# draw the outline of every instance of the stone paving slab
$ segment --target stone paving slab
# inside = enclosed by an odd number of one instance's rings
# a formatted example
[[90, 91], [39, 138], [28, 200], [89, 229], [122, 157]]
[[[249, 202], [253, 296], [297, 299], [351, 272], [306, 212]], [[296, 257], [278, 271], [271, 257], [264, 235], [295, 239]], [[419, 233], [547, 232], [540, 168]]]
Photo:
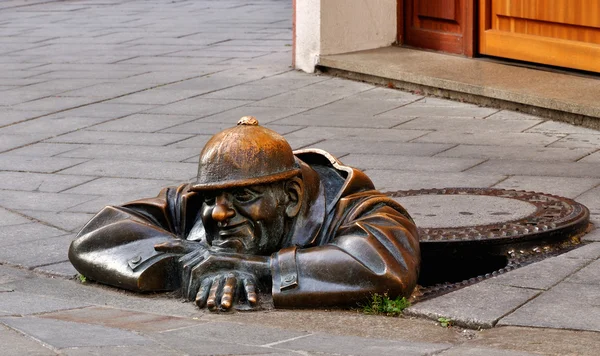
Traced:
[[4, 356], [20, 356], [24, 355], [39, 356], [54, 356], [56, 353], [37, 342], [3, 325], [0, 328], [0, 344], [4, 346], [2, 350]]
[[521, 307], [538, 295], [541, 291], [529, 289], [498, 285], [489, 281], [486, 281], [455, 291], [443, 296], [416, 304], [405, 311], [408, 315], [425, 317], [436, 320], [441, 317], [448, 318], [454, 321], [457, 325], [474, 328], [491, 328], [502, 318], [516, 309]]
[[73, 206], [78, 205], [96, 198], [94, 195], [80, 195], [60, 193], [30, 192], [22, 191], [3, 191], [0, 195], [0, 205], [3, 206], [9, 207], [16, 210], [34, 210], [56, 212], [63, 211]]
[[511, 189], [531, 191], [536, 191], [572, 198], [576, 197], [600, 184], [600, 179], [594, 178], [549, 177], [541, 176], [526, 176], [514, 175], [499, 183], [493, 186], [494, 188]]
[[[47, 312], [83, 307], [87, 305], [86, 303], [77, 302], [63, 299], [60, 299], [39, 295], [14, 291], [15, 292], [6, 292], [1, 294], [0, 303], [0, 311], [13, 315], [30, 315]], [[0, 323], [4, 322], [3, 318]]]
[[464, 171], [483, 162], [481, 159], [453, 158], [421, 157], [418, 161], [406, 156], [389, 156], [362, 154], [350, 154], [344, 157], [343, 162], [348, 165], [365, 169], [400, 169], [405, 171], [446, 172], [459, 172]]
[[44, 192], [59, 192], [64, 191], [72, 187], [78, 186], [94, 179], [94, 177], [70, 175], [59, 175], [23, 172], [0, 171], [0, 189], [11, 190], [37, 191]]
[[450, 131], [435, 131], [418, 138], [413, 142], [436, 143], [452, 143], [457, 144], [480, 145], [505, 146], [545, 146], [557, 141], [563, 136], [558, 135], [554, 136], [549, 134], [531, 133], [513, 133], [507, 132], [500, 135], [490, 131], [484, 132], [477, 132], [461, 134]]
[[422, 343], [382, 340], [362, 338], [353, 338], [338, 336], [317, 335], [309, 335], [305, 338], [297, 339], [275, 345], [275, 347], [283, 349], [314, 352], [319, 353], [323, 352], [347, 355], [376, 356], [384, 354], [421, 355], [435, 353], [451, 347], [451, 344], [431, 343]]
[[592, 163], [566, 162], [554, 162], [551, 164], [540, 162], [500, 160], [489, 160], [469, 170], [468, 172], [484, 174], [496, 174], [501, 173], [509, 175], [547, 176], [562, 177], [600, 178], [600, 165]]
[[[425, 113], [417, 115], [413, 115], [418, 117], [410, 121], [397, 126], [397, 128], [404, 129], [418, 129], [457, 132], [471, 133], [480, 132], [506, 132], [519, 133], [543, 121], [540, 119], [534, 119], [514, 121], [493, 120], [489, 121], [481, 119], [458, 117], [447, 117], [450, 115], [445, 115], [442, 117], [430, 116]], [[439, 108], [448, 110], [447, 107], [442, 106]], [[417, 103], [411, 105], [417, 105]]]
[[440, 153], [436, 156], [445, 157], [474, 158], [489, 158], [503, 160], [547, 161], [579, 161], [584, 162], [594, 150], [593, 148], [566, 148], [544, 147], [539, 146], [533, 147], [514, 146], [472, 145], [461, 144], [446, 151]]
[[[30, 268], [67, 261], [68, 259], [65, 253], [75, 236], [74, 234], [65, 235], [64, 232], [61, 236], [40, 238], [40, 235], [26, 235], [26, 230], [22, 233], [12, 235], [12, 240], [3, 239], [4, 247], [0, 252], [0, 261], [4, 263], [10, 263], [11, 265]], [[31, 241], [21, 242], [13, 239], [17, 237], [28, 237]], [[38, 239], [33, 238], [38, 237]]]
[[118, 346], [151, 344], [153, 342], [142, 336], [120, 329], [116, 329], [93, 325], [32, 317], [10, 318], [0, 318], [0, 323], [24, 333], [28, 334], [46, 344], [58, 349], [87, 346]]
[[573, 283], [563, 282], [554, 287], [500, 320], [497, 325], [515, 325], [555, 328], [561, 328], [573, 330], [584, 330], [600, 332], [600, 306], [598, 300], [600, 300], [600, 289], [597, 285], [591, 284]]
[[175, 142], [169, 146], [134, 146], [118, 144], [114, 145], [104, 144], [98, 144], [72, 145], [72, 149], [57, 154], [57, 157], [74, 158], [92, 158], [133, 161], [164, 161], [179, 162], [198, 154], [201, 150], [196, 147], [180, 147], [179, 143], [187, 140]]
[[196, 175], [198, 165], [189, 163], [150, 161], [129, 161], [102, 159], [96, 159], [61, 171], [62, 174], [86, 175], [109, 177], [151, 179], [168, 180], [186, 180]]

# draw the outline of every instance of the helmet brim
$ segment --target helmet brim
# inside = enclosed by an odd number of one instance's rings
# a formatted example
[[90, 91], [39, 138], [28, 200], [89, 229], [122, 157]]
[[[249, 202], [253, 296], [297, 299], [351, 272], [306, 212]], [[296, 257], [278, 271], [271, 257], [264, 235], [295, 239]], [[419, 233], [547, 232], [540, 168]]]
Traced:
[[291, 178], [297, 175], [301, 172], [300, 167], [286, 171], [270, 175], [259, 177], [246, 179], [226, 181], [210, 183], [196, 183], [191, 186], [190, 191], [204, 191], [219, 190], [263, 184], [267, 184]]

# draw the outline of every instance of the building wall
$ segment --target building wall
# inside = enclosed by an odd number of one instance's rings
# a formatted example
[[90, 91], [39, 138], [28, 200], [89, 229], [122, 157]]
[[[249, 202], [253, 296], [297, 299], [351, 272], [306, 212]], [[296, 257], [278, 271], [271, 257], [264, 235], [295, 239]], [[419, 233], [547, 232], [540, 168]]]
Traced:
[[309, 72], [313, 72], [320, 55], [324, 55], [344, 53], [389, 46], [396, 40], [397, 30], [396, 8], [397, 0], [296, 0], [295, 11], [295, 62], [296, 68]]

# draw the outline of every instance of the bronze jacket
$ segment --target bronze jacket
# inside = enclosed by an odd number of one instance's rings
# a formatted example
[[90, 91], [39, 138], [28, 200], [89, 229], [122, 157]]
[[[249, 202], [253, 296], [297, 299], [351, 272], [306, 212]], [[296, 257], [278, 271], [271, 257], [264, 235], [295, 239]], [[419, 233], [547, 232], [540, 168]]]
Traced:
[[[275, 307], [314, 307], [355, 305], [373, 293], [387, 293], [391, 296], [409, 296], [416, 285], [420, 262], [420, 254], [417, 230], [411, 218], [401, 205], [375, 189], [370, 179], [361, 171], [343, 165], [328, 153], [320, 150], [305, 150], [294, 152], [301, 166], [306, 191], [303, 212], [294, 224], [280, 251], [271, 255], [272, 290]], [[154, 245], [173, 239], [203, 240], [203, 228], [199, 213], [203, 200], [201, 194], [190, 190], [190, 183], [163, 189], [157, 197], [135, 201], [117, 207], [107, 206], [86, 224], [71, 245], [68, 256], [79, 273], [99, 282], [135, 291], [151, 291], [174, 290], [180, 287], [180, 274], [177, 260], [182, 255], [154, 251]]]

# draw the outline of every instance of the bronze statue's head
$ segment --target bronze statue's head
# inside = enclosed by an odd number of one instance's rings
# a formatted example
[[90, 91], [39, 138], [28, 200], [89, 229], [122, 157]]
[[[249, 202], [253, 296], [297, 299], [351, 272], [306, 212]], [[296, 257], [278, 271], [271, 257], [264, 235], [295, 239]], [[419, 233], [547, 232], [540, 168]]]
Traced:
[[208, 243], [215, 247], [231, 250], [238, 253], [268, 255], [281, 248], [281, 242], [289, 230], [290, 222], [298, 213], [302, 203], [303, 183], [301, 177], [301, 171], [290, 146], [282, 136], [271, 130], [258, 125], [258, 121], [252, 117], [243, 117], [236, 126], [225, 130], [213, 136], [204, 147], [200, 155], [197, 181], [191, 189], [203, 193], [204, 201], [201, 213]]

